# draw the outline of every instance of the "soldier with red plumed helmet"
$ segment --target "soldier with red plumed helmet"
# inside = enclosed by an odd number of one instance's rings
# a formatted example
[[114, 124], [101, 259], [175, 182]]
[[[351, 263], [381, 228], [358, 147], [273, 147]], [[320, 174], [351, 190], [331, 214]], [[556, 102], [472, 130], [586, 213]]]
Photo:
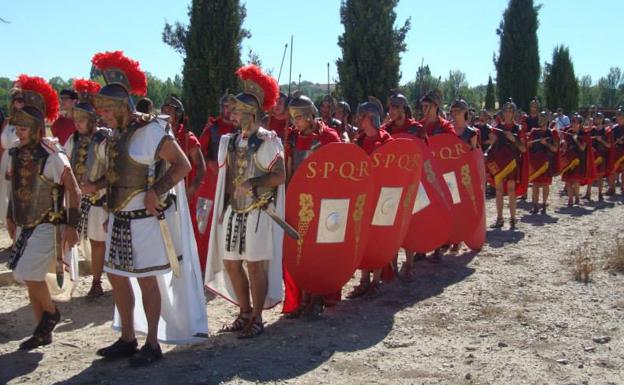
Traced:
[[236, 73], [243, 82], [245, 89], [234, 98], [232, 119], [239, 128], [238, 133], [221, 136], [218, 154], [219, 173], [217, 184], [205, 279], [208, 288], [239, 306], [239, 313], [235, 320], [221, 328], [222, 332], [237, 333], [239, 338], [253, 338], [265, 331], [262, 316], [263, 309], [273, 307], [282, 300], [282, 253], [283, 231], [264, 210], [272, 211], [282, 218], [284, 211], [284, 184], [286, 176], [282, 143], [275, 133], [260, 126], [263, 115], [271, 109], [278, 99], [279, 89], [276, 80], [264, 73], [255, 64], [238, 68]]
[[106, 233], [104, 226], [108, 219], [108, 215], [105, 209], [106, 192], [104, 188], [96, 188], [94, 183], [105, 175], [106, 169], [106, 146], [112, 130], [97, 125], [97, 115], [92, 103], [93, 96], [99, 92], [100, 85], [93, 81], [77, 78], [74, 82], [74, 88], [79, 96], [80, 102], [72, 107], [71, 115], [76, 127], [76, 132], [67, 139], [64, 147], [83, 194], [81, 203], [79, 229], [82, 242], [89, 242], [91, 248], [84, 248], [90, 251], [91, 269], [93, 276], [91, 288], [87, 294], [87, 298], [96, 298], [103, 295], [103, 289], [101, 283], [104, 261]]
[[78, 241], [77, 227], [79, 218], [80, 191], [68, 160], [55, 138], [44, 138], [45, 121], [54, 121], [58, 112], [57, 93], [43, 78], [20, 75], [17, 84], [24, 100], [24, 107], [11, 113], [11, 122], [16, 128], [16, 134], [19, 140], [10, 150], [9, 172], [12, 186], [7, 217], [7, 229], [16, 240], [11, 250], [9, 265], [17, 281], [26, 284], [37, 324], [32, 336], [20, 344], [20, 350], [29, 350], [52, 343], [52, 332], [60, 319], [60, 312], [53, 303], [50, 290], [45, 280], [51, 262], [59, 258], [61, 263], [68, 263], [63, 257], [63, 250], [67, 258], [73, 256], [70, 250]]
[[[94, 98], [94, 103], [105, 124], [114, 131], [108, 146], [108, 165], [106, 175], [95, 183], [97, 188], [105, 187], [109, 216], [104, 269], [112, 286], [116, 310], [113, 327], [121, 332], [120, 338], [113, 344], [98, 350], [96, 354], [109, 359], [129, 357], [130, 366], [147, 366], [162, 358], [159, 341], [172, 344], [189, 343], [202, 340], [198, 335], [208, 333], [204, 294], [201, 286], [198, 259], [192, 228], [183, 179], [191, 169], [191, 165], [175, 139], [167, 121], [135, 110], [130, 94], [145, 95], [147, 86], [146, 76], [139, 67], [139, 63], [127, 57], [120, 51], [95, 54], [91, 62], [102, 74], [107, 83]], [[137, 352], [136, 332], [146, 335], [145, 345]]]

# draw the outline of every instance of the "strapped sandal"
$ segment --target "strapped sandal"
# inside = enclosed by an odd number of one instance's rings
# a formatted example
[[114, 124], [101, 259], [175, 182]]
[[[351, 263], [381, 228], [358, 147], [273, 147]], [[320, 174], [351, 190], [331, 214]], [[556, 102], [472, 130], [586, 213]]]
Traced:
[[346, 296], [346, 298], [351, 299], [357, 298], [363, 296], [368, 291], [370, 287], [370, 283], [360, 282], [360, 284], [352, 289]]
[[246, 325], [240, 332], [237, 336], [237, 338], [242, 339], [247, 339], [256, 337], [260, 335], [264, 332], [264, 324], [262, 320], [257, 320], [257, 318], [253, 316]]
[[42, 313], [42, 317], [33, 334], [33, 336], [21, 343], [18, 350], [28, 351], [38, 347], [48, 345], [52, 343], [52, 332], [60, 320], [60, 313], [57, 307], [55, 313], [50, 313], [45, 311]]
[[239, 332], [245, 329], [245, 328], [250, 321], [250, 318], [244, 317], [244, 315], [250, 315], [252, 312], [240, 312], [237, 317], [232, 323], [223, 325], [219, 332], [220, 333], [228, 333]]
[[577, 196], [574, 200], [574, 204], [576, 205], [580, 205], [580, 200]]
[[413, 281], [413, 276], [412, 267], [414, 266], [410, 266], [406, 263], [404, 263], [399, 271], [397, 275], [402, 282], [409, 282]]
[[531, 210], [530, 211], [531, 214], [537, 214], [539, 211], [538, 204], [534, 204]]
[[502, 228], [504, 225], [504, 219], [502, 217], [498, 217], [500, 218], [497, 218], [495, 223], [492, 226], [491, 224], [491, 228]]
[[547, 206], [545, 203], [542, 207], [541, 212], [542, 215], [545, 215], [547, 212]]
[[511, 218], [510, 221], [510, 229], [515, 229], [516, 227], [517, 222], [516, 218]]
[[598, 200], [599, 202], [603, 202], [604, 201], [604, 197], [602, 193], [601, 192], [598, 196]]

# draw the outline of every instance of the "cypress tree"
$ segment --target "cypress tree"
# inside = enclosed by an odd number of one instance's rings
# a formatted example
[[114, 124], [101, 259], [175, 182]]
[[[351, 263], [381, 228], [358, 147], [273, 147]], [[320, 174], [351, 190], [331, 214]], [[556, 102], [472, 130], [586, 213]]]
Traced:
[[241, 40], [251, 35], [242, 26], [247, 10], [238, 0], [193, 0], [188, 10], [189, 26], [178, 23], [174, 25], [166, 24], [163, 33], [163, 41], [184, 56], [183, 79], [183, 89], [182, 96], [189, 119], [190, 128], [196, 133], [200, 133], [209, 116], [218, 114], [220, 98], [228, 88], [233, 91], [238, 88], [238, 81], [235, 72], [241, 64]]
[[497, 70], [497, 87], [499, 103], [505, 101], [509, 96], [524, 110], [528, 111], [529, 102], [537, 93], [540, 70], [537, 33], [538, 25], [538, 13], [541, 6], [535, 6], [533, 0], [510, 0], [507, 8], [504, 12], [502, 20], [497, 33], [500, 37], [500, 44], [499, 55], [495, 62]]
[[338, 38], [338, 44], [342, 50], [342, 58], [336, 61], [340, 82], [340, 87], [343, 91], [344, 98], [352, 105], [362, 102], [369, 96], [374, 96], [384, 100], [391, 89], [397, 88], [400, 77], [400, 54], [408, 50], [405, 41], [406, 35], [410, 28], [410, 19], [406, 20], [402, 27], [395, 29], [396, 14], [395, 9], [399, 0], [343, 0], [340, 9], [341, 22], [344, 27], [344, 33]]
[[546, 102], [551, 111], [561, 107], [568, 113], [575, 111], [578, 107], [579, 87], [575, 74], [573, 64], [570, 56], [568, 47], [562, 46], [555, 47], [553, 51], [552, 63], [546, 65], [546, 72], [544, 80]]
[[491, 76], [489, 76], [488, 83], [486, 89], [485, 104], [484, 108], [490, 111], [494, 109], [495, 107], [495, 90], [493, 82]]

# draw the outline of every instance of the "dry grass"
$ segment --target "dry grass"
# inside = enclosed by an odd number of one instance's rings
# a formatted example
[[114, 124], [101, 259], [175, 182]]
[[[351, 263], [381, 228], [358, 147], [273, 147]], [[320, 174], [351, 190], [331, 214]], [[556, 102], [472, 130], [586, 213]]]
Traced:
[[604, 257], [606, 261], [604, 268], [607, 270], [609, 270], [620, 273], [624, 273], [624, 239], [618, 238], [615, 245], [613, 249], [606, 253]]
[[574, 279], [579, 282], [587, 284], [592, 281], [592, 274], [594, 270], [594, 266], [593, 262], [590, 257], [590, 248], [588, 243], [585, 243], [573, 252], [572, 259], [572, 266]]

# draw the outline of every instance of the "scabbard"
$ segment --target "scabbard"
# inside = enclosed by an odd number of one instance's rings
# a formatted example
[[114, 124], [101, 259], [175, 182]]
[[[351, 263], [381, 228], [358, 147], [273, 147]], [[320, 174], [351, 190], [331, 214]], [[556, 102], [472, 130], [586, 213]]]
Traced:
[[174, 276], [177, 278], [180, 276], [180, 266], [178, 258], [175, 249], [171, 234], [163, 212], [157, 219], [158, 220], [165, 247], [166, 254], [172, 270]]

